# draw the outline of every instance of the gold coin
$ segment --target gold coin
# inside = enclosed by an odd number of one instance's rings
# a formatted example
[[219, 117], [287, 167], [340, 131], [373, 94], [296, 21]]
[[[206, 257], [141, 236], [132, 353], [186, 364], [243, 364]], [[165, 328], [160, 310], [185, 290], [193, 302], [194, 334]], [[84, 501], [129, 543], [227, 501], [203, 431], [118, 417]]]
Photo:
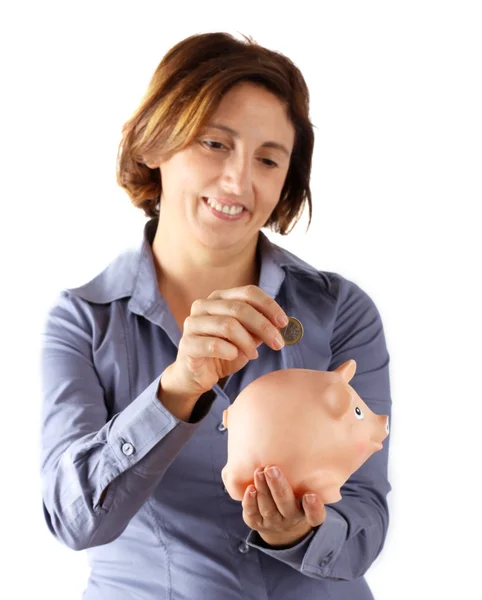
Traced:
[[288, 317], [289, 319], [287, 326], [278, 329], [280, 332], [286, 345], [293, 345], [299, 342], [303, 336], [304, 331], [302, 323], [297, 319], [293, 317]]

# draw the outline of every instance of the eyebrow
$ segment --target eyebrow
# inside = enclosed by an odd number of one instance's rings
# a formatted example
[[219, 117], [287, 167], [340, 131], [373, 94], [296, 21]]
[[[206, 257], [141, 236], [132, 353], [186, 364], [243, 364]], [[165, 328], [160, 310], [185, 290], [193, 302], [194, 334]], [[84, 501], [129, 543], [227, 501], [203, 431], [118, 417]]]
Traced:
[[[289, 150], [283, 144], [273, 141], [267, 141], [262, 144], [262, 147], [266, 148], [270, 148], [277, 149], [281, 151], [286, 154], [289, 158], [291, 154]], [[241, 136], [238, 132], [227, 126], [219, 124], [209, 124], [205, 126], [208, 128], [213, 128], [221, 130], [226, 132], [232, 135], [233, 137], [238, 138]]]

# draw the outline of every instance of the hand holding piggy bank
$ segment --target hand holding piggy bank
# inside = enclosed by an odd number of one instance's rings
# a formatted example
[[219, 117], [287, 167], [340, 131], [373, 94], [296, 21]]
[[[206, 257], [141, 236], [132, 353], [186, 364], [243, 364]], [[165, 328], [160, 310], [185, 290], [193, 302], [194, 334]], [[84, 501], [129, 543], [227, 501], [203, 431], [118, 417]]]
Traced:
[[253, 484], [254, 470], [273, 464], [279, 467], [289, 482], [296, 497], [301, 497], [306, 491], [317, 493], [325, 505], [341, 500], [340, 487], [375, 451], [382, 449], [382, 442], [388, 435], [388, 416], [373, 413], [349, 384], [356, 371], [356, 362], [351, 359], [331, 372], [303, 369], [286, 369], [268, 373], [250, 383], [223, 414], [223, 423], [228, 429], [228, 460], [221, 474], [225, 487], [232, 498], [241, 501], [248, 485]]

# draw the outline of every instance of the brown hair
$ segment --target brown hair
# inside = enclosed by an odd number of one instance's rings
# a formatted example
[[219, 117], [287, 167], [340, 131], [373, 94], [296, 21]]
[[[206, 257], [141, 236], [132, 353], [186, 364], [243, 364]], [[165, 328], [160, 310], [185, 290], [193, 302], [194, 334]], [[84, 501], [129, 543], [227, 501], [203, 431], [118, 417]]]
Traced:
[[170, 49], [156, 69], [146, 93], [138, 109], [124, 126], [117, 159], [117, 180], [119, 185], [127, 191], [133, 204], [142, 209], [148, 217], [158, 216], [162, 186], [160, 170], [149, 168], [145, 163], [153, 152], [165, 160], [191, 143], [216, 110], [223, 95], [239, 81], [248, 81], [262, 85], [286, 104], [288, 115], [295, 129], [295, 141], [288, 171], [278, 204], [264, 226], [285, 236], [301, 217], [306, 201], [309, 208], [309, 227], [312, 215], [311, 191], [309, 186], [314, 139], [313, 127], [309, 118], [309, 91], [300, 70], [284, 55], [264, 48], [245, 36], [246, 41], [240, 41], [225, 33], [208, 33], [190, 36]]

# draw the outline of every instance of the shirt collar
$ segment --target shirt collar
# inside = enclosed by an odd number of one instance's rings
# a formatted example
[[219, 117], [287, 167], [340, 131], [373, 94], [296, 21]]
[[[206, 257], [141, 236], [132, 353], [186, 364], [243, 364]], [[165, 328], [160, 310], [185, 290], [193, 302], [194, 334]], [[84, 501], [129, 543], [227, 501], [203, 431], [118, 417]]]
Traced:
[[[103, 304], [130, 297], [128, 305], [132, 311], [160, 323], [167, 305], [158, 288], [152, 249], [152, 243], [157, 229], [158, 217], [154, 217], [147, 222], [144, 229], [142, 242], [138, 248], [125, 251], [110, 263], [102, 272], [89, 282], [82, 286], [68, 289], [71, 294], [78, 296], [90, 302]], [[272, 297], [276, 297], [284, 280], [287, 267], [304, 271], [312, 275], [319, 273], [316, 269], [288, 251], [271, 242], [261, 230], [259, 236], [259, 246], [261, 263], [259, 287]]]

